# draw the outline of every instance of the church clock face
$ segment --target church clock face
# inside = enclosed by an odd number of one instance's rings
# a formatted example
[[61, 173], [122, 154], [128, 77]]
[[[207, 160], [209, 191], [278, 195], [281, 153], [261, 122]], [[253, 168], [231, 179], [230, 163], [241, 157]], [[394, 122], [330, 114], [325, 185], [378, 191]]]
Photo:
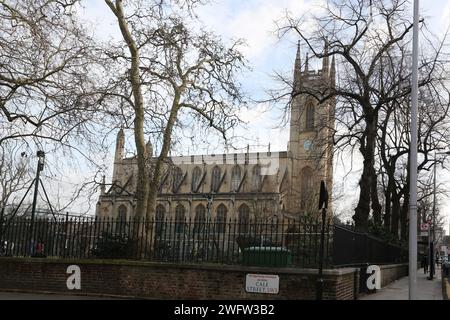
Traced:
[[305, 151], [309, 151], [311, 149], [312, 145], [312, 141], [310, 140], [305, 140], [303, 147]]

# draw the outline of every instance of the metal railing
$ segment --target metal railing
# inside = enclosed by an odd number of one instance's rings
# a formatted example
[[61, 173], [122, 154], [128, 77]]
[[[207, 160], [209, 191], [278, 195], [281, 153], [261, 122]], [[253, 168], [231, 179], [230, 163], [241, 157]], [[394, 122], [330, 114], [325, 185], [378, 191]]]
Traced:
[[[78, 258], [82, 259], [97, 258], [132, 259], [168, 262], [195, 263], [242, 264], [246, 250], [252, 250], [257, 260], [264, 265], [266, 256], [276, 259], [285, 259], [288, 253], [287, 264], [300, 267], [314, 267], [318, 266], [321, 225], [320, 220], [303, 217], [298, 219], [262, 220], [201, 220], [189, 219], [177, 220], [170, 218], [161, 220], [149, 219], [121, 220], [109, 218], [53, 219], [38, 219], [34, 221], [33, 228], [29, 218], [16, 218], [4, 221], [0, 227], [0, 255], [21, 257], [30, 256], [53, 258]], [[331, 261], [332, 229], [325, 225], [325, 266]]]
[[[318, 268], [319, 258], [321, 224], [319, 220], [306, 217], [295, 219], [241, 220], [203, 220], [187, 219], [179, 220], [168, 218], [162, 220], [150, 219], [123, 220], [108, 218], [44, 218], [36, 219], [31, 230], [31, 221], [27, 216], [3, 221], [0, 225], [0, 256], [14, 256], [19, 257], [32, 256], [52, 258], [77, 258], [126, 259], [184, 263], [244, 264], [246, 252], [253, 255], [253, 260], [263, 265], [273, 264], [273, 259], [286, 261], [286, 265], [308, 268]], [[355, 232], [339, 225], [326, 224], [325, 231], [324, 267], [331, 267], [370, 264], [407, 262], [407, 248], [387, 243], [370, 235]]]
[[376, 264], [399, 263], [408, 262], [408, 248], [386, 242], [371, 235], [366, 233], [359, 233], [339, 225], [334, 225], [333, 246], [333, 253], [332, 262], [333, 266], [354, 266], [366, 264]]

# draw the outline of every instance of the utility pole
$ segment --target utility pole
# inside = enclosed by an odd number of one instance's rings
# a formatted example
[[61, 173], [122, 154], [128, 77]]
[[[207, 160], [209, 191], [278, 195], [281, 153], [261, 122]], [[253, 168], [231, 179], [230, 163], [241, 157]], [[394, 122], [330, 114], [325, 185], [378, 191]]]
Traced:
[[40, 179], [40, 173], [43, 169], [44, 164], [45, 154], [43, 151], [37, 151], [38, 163], [36, 172], [35, 183], [35, 187], [33, 199], [31, 217], [29, 235], [29, 241], [28, 243], [30, 247], [29, 248], [30, 251], [29, 254], [32, 255], [34, 251], [32, 245], [33, 247], [34, 233], [34, 223], [36, 208], [38, 192], [38, 190]]
[[418, 43], [419, 39], [418, 35], [419, 31], [418, 25], [419, 19], [419, 0], [414, 0], [413, 39], [413, 48], [412, 71], [412, 95], [411, 118], [410, 131], [411, 129], [410, 154], [410, 191], [409, 214], [409, 300], [416, 300], [417, 298], [416, 292], [417, 286], [417, 135], [418, 91]]

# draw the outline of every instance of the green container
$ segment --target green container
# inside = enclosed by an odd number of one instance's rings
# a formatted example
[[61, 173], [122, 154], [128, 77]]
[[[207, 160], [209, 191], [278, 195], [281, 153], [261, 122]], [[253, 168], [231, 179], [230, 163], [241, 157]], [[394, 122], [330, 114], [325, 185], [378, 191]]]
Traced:
[[292, 263], [292, 257], [291, 252], [287, 249], [280, 247], [250, 247], [243, 249], [243, 265], [256, 266], [281, 267], [286, 267]]

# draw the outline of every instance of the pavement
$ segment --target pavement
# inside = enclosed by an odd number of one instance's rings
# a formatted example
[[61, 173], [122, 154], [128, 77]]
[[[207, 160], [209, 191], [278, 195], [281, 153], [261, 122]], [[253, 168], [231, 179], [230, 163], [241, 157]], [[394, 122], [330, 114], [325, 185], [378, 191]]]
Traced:
[[33, 293], [11, 292], [0, 292], [0, 300], [116, 300], [116, 298], [102, 297], [93, 296], [75, 295], [65, 295], [49, 293], [48, 294], [44, 293]]
[[[417, 300], [443, 300], [442, 292], [441, 269], [437, 266], [433, 280], [428, 280], [422, 269], [417, 269]], [[408, 300], [409, 296], [409, 277], [404, 277], [379, 290], [375, 293], [365, 295], [360, 297], [359, 300]]]

